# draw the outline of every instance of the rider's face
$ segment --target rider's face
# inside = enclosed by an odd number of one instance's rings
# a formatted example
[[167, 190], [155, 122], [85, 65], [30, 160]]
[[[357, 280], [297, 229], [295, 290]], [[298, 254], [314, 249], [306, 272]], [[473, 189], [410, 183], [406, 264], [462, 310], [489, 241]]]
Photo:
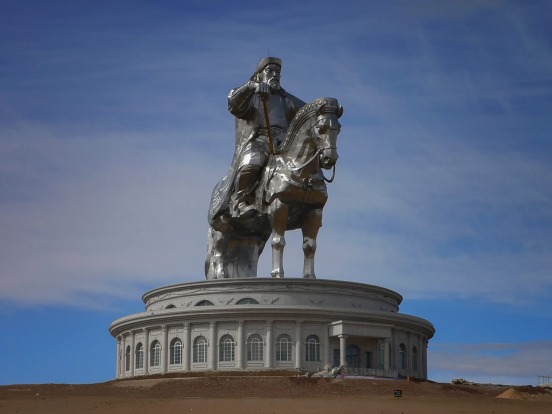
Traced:
[[275, 64], [269, 64], [261, 71], [262, 77], [262, 81], [270, 85], [273, 90], [278, 90], [280, 87], [280, 79], [281, 69], [279, 65]]

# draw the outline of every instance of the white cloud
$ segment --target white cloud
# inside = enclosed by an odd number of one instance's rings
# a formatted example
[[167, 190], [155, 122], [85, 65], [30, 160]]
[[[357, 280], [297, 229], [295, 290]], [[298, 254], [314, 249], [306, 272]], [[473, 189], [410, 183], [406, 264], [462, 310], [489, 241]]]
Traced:
[[[233, 119], [225, 110], [227, 90], [246, 80], [267, 48], [284, 58], [284, 86], [303, 99], [335, 95], [345, 107], [336, 182], [329, 186], [330, 197], [319, 239], [317, 276], [355, 280], [387, 286], [412, 297], [475, 297], [524, 305], [550, 293], [551, 169], [547, 154], [537, 154], [532, 147], [539, 144], [549, 124], [539, 119], [533, 107], [518, 112], [519, 96], [537, 97], [542, 90], [510, 82], [545, 74], [540, 65], [524, 69], [511, 54], [519, 45], [530, 44], [533, 58], [546, 49], [523, 20], [517, 20], [517, 35], [509, 34], [504, 49], [493, 47], [503, 39], [489, 40], [461, 31], [452, 36], [433, 31], [424, 22], [446, 16], [456, 28], [468, 19], [473, 26], [488, 10], [457, 4], [462, 13], [449, 13], [448, 8], [394, 7], [372, 13], [373, 6], [359, 3], [354, 16], [349, 8], [311, 17], [317, 24], [304, 25], [298, 12], [308, 6], [293, 4], [283, 13], [282, 25], [266, 26], [257, 9], [246, 10], [248, 23], [204, 18], [169, 19], [162, 27], [152, 23], [129, 38], [127, 26], [103, 33], [91, 25], [65, 22], [66, 26], [41, 28], [43, 37], [17, 53], [21, 66], [10, 66], [10, 86], [0, 98], [2, 117], [0, 167], [1, 178], [0, 212], [3, 297], [29, 302], [75, 302], [86, 293], [124, 296], [135, 283], [156, 285], [203, 278], [207, 206], [212, 187], [228, 168], [233, 147]], [[302, 265], [300, 235], [292, 234], [286, 252], [287, 275], [299, 276]], [[451, 41], [469, 45], [463, 62], [446, 50]], [[268, 246], [258, 273], [268, 276], [270, 256]], [[123, 23], [133, 27], [140, 12], [127, 14]], [[85, 42], [77, 51], [69, 33]], [[384, 18], [392, 15], [400, 25], [388, 26]], [[399, 30], [401, 25], [414, 28], [411, 35]], [[320, 30], [321, 24], [332, 22], [331, 30]], [[453, 57], [460, 67], [446, 66]], [[44, 68], [34, 76], [30, 68]], [[44, 45], [49, 53], [37, 53]]]
[[[18, 144], [5, 158], [19, 159], [18, 168], [8, 165], [2, 173], [9, 173], [11, 180], [3, 186], [6, 192], [16, 195], [0, 202], [1, 249], [3, 289], [1, 293], [2, 299], [26, 303], [79, 303], [79, 297], [89, 295], [126, 296], [136, 283], [177, 282], [184, 277], [201, 278], [203, 270], [201, 258], [206, 252], [206, 211], [211, 189], [218, 178], [217, 172], [206, 168], [214, 159], [192, 149], [172, 154], [142, 146], [148, 138], [141, 136], [112, 136], [106, 139], [90, 136], [79, 137], [69, 142], [54, 136], [26, 134], [30, 131], [18, 130]], [[25, 155], [32, 158], [29, 163], [20, 161]]]

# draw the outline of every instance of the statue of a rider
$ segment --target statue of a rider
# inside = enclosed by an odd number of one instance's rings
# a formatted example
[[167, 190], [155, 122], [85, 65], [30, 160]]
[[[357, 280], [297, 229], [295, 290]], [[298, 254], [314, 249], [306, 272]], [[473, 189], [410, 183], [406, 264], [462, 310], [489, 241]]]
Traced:
[[[255, 190], [269, 154], [280, 142], [285, 136], [288, 126], [301, 107], [305, 105], [303, 101], [285, 91], [280, 84], [280, 79], [282, 64], [281, 59], [274, 57], [266, 57], [259, 62], [254, 73], [244, 85], [230, 91], [228, 98], [228, 109], [236, 118], [235, 132], [236, 136], [236, 148], [229, 172], [218, 184], [214, 189], [209, 212], [209, 221], [211, 225], [218, 216], [227, 212], [234, 218], [246, 218], [256, 214], [255, 201]], [[270, 127], [270, 135], [267, 125]]]

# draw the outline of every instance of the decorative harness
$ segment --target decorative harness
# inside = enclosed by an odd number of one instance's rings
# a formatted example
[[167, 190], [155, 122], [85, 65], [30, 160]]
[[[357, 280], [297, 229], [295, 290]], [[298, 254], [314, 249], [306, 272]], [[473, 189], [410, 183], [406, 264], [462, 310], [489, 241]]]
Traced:
[[[309, 119], [323, 107], [328, 106], [329, 111], [323, 112], [332, 112], [331, 110], [339, 108], [335, 99], [331, 98], [321, 98], [301, 108], [294, 120], [292, 122], [286, 134], [286, 138], [282, 144], [277, 150], [275, 155], [288, 151], [292, 145], [298, 132], [305, 122]], [[273, 171], [269, 176], [269, 181], [276, 173], [285, 181], [294, 186], [302, 189], [306, 191], [320, 191], [325, 189], [325, 182], [332, 183], [335, 177], [336, 165], [335, 163], [332, 168], [332, 175], [329, 179], [325, 177], [321, 168], [319, 167], [322, 179], [314, 179], [311, 177], [299, 180], [281, 171], [276, 172], [275, 166], [273, 166]], [[336, 148], [326, 147], [328, 148], [318, 148], [312, 157], [300, 166], [292, 167], [285, 166], [284, 171], [299, 171], [308, 165], [320, 155], [323, 150]]]

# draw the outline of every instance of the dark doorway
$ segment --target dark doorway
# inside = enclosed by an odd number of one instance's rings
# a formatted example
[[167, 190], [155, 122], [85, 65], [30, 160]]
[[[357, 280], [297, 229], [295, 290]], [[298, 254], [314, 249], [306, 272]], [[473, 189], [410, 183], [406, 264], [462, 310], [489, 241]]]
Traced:
[[365, 368], [372, 368], [372, 352], [365, 352]]
[[360, 351], [359, 349], [356, 345], [352, 344], [348, 345], [346, 349], [346, 353], [347, 367], [354, 368], [360, 368]]

